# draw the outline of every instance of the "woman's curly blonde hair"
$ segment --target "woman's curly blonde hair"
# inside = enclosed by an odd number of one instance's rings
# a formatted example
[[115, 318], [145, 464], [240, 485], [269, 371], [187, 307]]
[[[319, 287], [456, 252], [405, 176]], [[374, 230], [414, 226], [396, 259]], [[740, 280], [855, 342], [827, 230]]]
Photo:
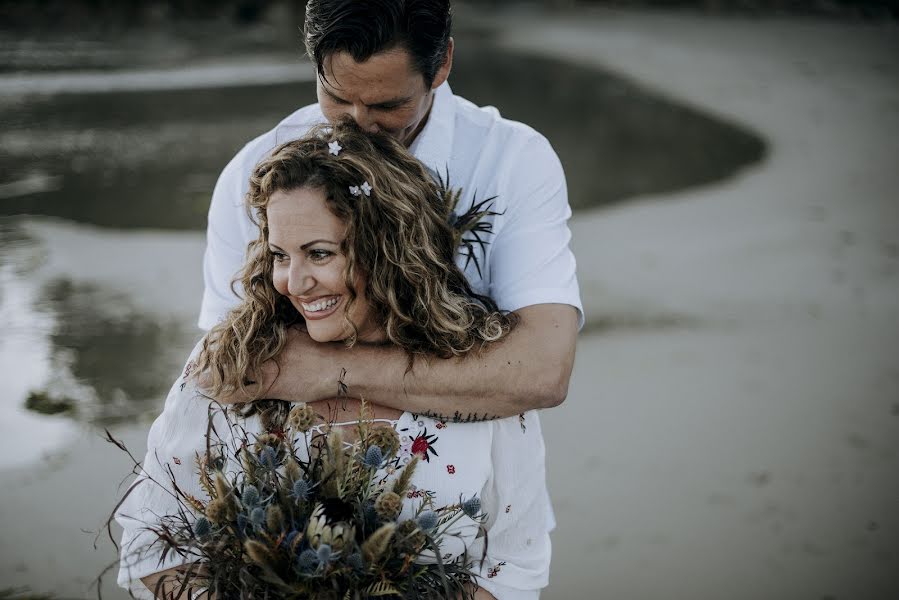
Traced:
[[[353, 283], [360, 274], [373, 319], [383, 328], [388, 341], [408, 351], [411, 363], [416, 355], [431, 354], [444, 358], [466, 354], [506, 335], [517, 321], [515, 314], [500, 311], [490, 298], [475, 293], [454, 261], [457, 237], [450, 224], [451, 198], [423, 167], [401, 144], [385, 134], [366, 133], [350, 120], [315, 128], [304, 138], [283, 144], [254, 169], [246, 198], [247, 206], [259, 227], [259, 237], [248, 245], [247, 262], [234, 284], [241, 283], [245, 299], [205, 336], [197, 370], [210, 376], [209, 392], [214, 396], [239, 390], [249, 394], [247, 384], [260, 378], [262, 363], [277, 358], [285, 344], [289, 327], [303, 323], [302, 315], [273, 287], [273, 257], [268, 245], [267, 205], [273, 193], [307, 187], [324, 190], [328, 207], [347, 227], [340, 251], [346, 255], [345, 281], [350, 294], [343, 312], [354, 334], [344, 342], [351, 347], [356, 341], [356, 326], [346, 316], [357, 299]], [[350, 186], [359, 186], [365, 180], [374, 188], [370, 196], [352, 196]], [[342, 148], [336, 156], [330, 152], [329, 142], [337, 141]]]

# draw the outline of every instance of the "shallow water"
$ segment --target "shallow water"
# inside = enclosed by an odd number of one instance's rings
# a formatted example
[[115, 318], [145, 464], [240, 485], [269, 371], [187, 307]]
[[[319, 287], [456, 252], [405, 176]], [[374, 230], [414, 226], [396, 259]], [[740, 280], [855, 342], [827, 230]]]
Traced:
[[[0, 587], [26, 585], [37, 591], [83, 597], [90, 581], [115, 554], [108, 544], [93, 554], [84, 550], [93, 538], [79, 529], [96, 529], [112, 506], [116, 482], [127, 473], [128, 461], [99, 438], [107, 425], [126, 438], [137, 457], [142, 456], [146, 429], [198, 333], [194, 323], [202, 286], [200, 267], [206, 209], [217, 174], [241, 145], [314, 97], [313, 84], [302, 80], [282, 84], [240, 85], [241, 69], [221, 87], [55, 94], [0, 94], [0, 392], [7, 417], [0, 428], [0, 486], [3, 491], [2, 521], [8, 534], [0, 558]], [[764, 158], [765, 144], [753, 134], [655, 96], [616, 76], [557, 61], [504, 52], [487, 52], [489, 40], [474, 37], [460, 45], [451, 82], [455, 92], [477, 103], [497, 105], [506, 116], [528, 122], [549, 137], [565, 165], [574, 210], [609, 206], [643, 194], [655, 194], [721, 180]], [[45, 397], [71, 407], [54, 416], [24, 409], [28, 398]], [[107, 584], [110, 598], [123, 594]]]

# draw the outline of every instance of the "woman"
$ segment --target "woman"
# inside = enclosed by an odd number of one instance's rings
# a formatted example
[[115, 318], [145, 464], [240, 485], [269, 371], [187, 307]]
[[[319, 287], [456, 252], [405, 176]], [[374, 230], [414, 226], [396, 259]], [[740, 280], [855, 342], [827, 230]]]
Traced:
[[[363, 133], [353, 122], [346, 122], [314, 131], [304, 139], [283, 145], [255, 169], [246, 200], [258, 219], [260, 235], [250, 246], [241, 280], [246, 299], [195, 348], [185, 375], [174, 384], [162, 414], [150, 430], [144, 470], [157, 481], [167, 481], [169, 469], [183, 491], [202, 497], [193, 469], [193, 455], [204, 448], [208, 404], [198, 390], [197, 372], [210, 396], [242, 390], [250, 397], [264, 397], [264, 391], [251, 389], [265, 362], [278, 358], [290, 327], [303, 327], [316, 342], [395, 344], [409, 351], [410, 364], [422, 353], [448, 358], [476, 351], [505, 335], [515, 324], [514, 315], [501, 313], [490, 299], [475, 294], [454, 262], [460, 235], [449, 225], [451, 199], [401, 145], [385, 135]], [[375, 405], [374, 420], [395, 428], [402, 438], [401, 456], [420, 455], [410, 496], [443, 507], [463, 497], [479, 496], [486, 515], [487, 545], [474, 526], [460, 529], [460, 537], [442, 549], [446, 559], [468, 550], [469, 556], [487, 556], [476, 565], [482, 598], [536, 598], [548, 579], [550, 514], [545, 487], [542, 438], [538, 422], [526, 416], [478, 423], [448, 423]], [[134, 487], [116, 516], [125, 529], [119, 583], [145, 598], [157, 575], [177, 564], [176, 556], [160, 562], [157, 555], [133, 554], [154, 538], [141, 529], [157, 515], [176, 513], [172, 494], [152, 484]], [[360, 412], [357, 405], [343, 401], [330, 407], [329, 421], [354, 423]], [[261, 411], [247, 413], [250, 432], [276, 412], [281, 403], [256, 403]], [[403, 519], [411, 517], [417, 502], [405, 502]]]

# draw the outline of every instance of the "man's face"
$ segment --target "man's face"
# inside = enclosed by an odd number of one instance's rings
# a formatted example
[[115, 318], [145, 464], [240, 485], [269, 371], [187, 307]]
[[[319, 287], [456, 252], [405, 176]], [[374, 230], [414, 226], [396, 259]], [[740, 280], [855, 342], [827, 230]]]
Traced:
[[431, 106], [432, 92], [447, 79], [452, 64], [452, 41], [451, 39], [446, 62], [438, 72], [431, 87], [426, 86], [423, 76], [414, 69], [409, 53], [401, 48], [391, 49], [374, 55], [364, 62], [357, 62], [346, 52], [335, 53], [325, 60], [324, 69], [325, 78], [318, 77], [317, 96], [322, 111], [328, 122], [334, 122], [344, 115], [350, 115], [364, 130], [385, 132], [409, 146], [424, 126]]

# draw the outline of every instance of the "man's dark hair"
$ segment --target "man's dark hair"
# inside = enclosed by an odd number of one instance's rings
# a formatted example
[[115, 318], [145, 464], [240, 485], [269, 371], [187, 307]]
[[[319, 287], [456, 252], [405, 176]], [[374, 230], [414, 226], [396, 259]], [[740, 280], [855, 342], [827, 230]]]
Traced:
[[432, 84], [437, 72], [445, 61], [451, 29], [451, 9], [448, 0], [311, 0], [307, 3], [304, 32], [307, 52], [315, 63], [320, 78], [324, 78], [324, 61], [336, 52], [347, 52], [358, 62], [363, 62], [375, 54], [398, 47], [407, 50], [411, 56], [414, 68], [422, 75], [428, 87]]

